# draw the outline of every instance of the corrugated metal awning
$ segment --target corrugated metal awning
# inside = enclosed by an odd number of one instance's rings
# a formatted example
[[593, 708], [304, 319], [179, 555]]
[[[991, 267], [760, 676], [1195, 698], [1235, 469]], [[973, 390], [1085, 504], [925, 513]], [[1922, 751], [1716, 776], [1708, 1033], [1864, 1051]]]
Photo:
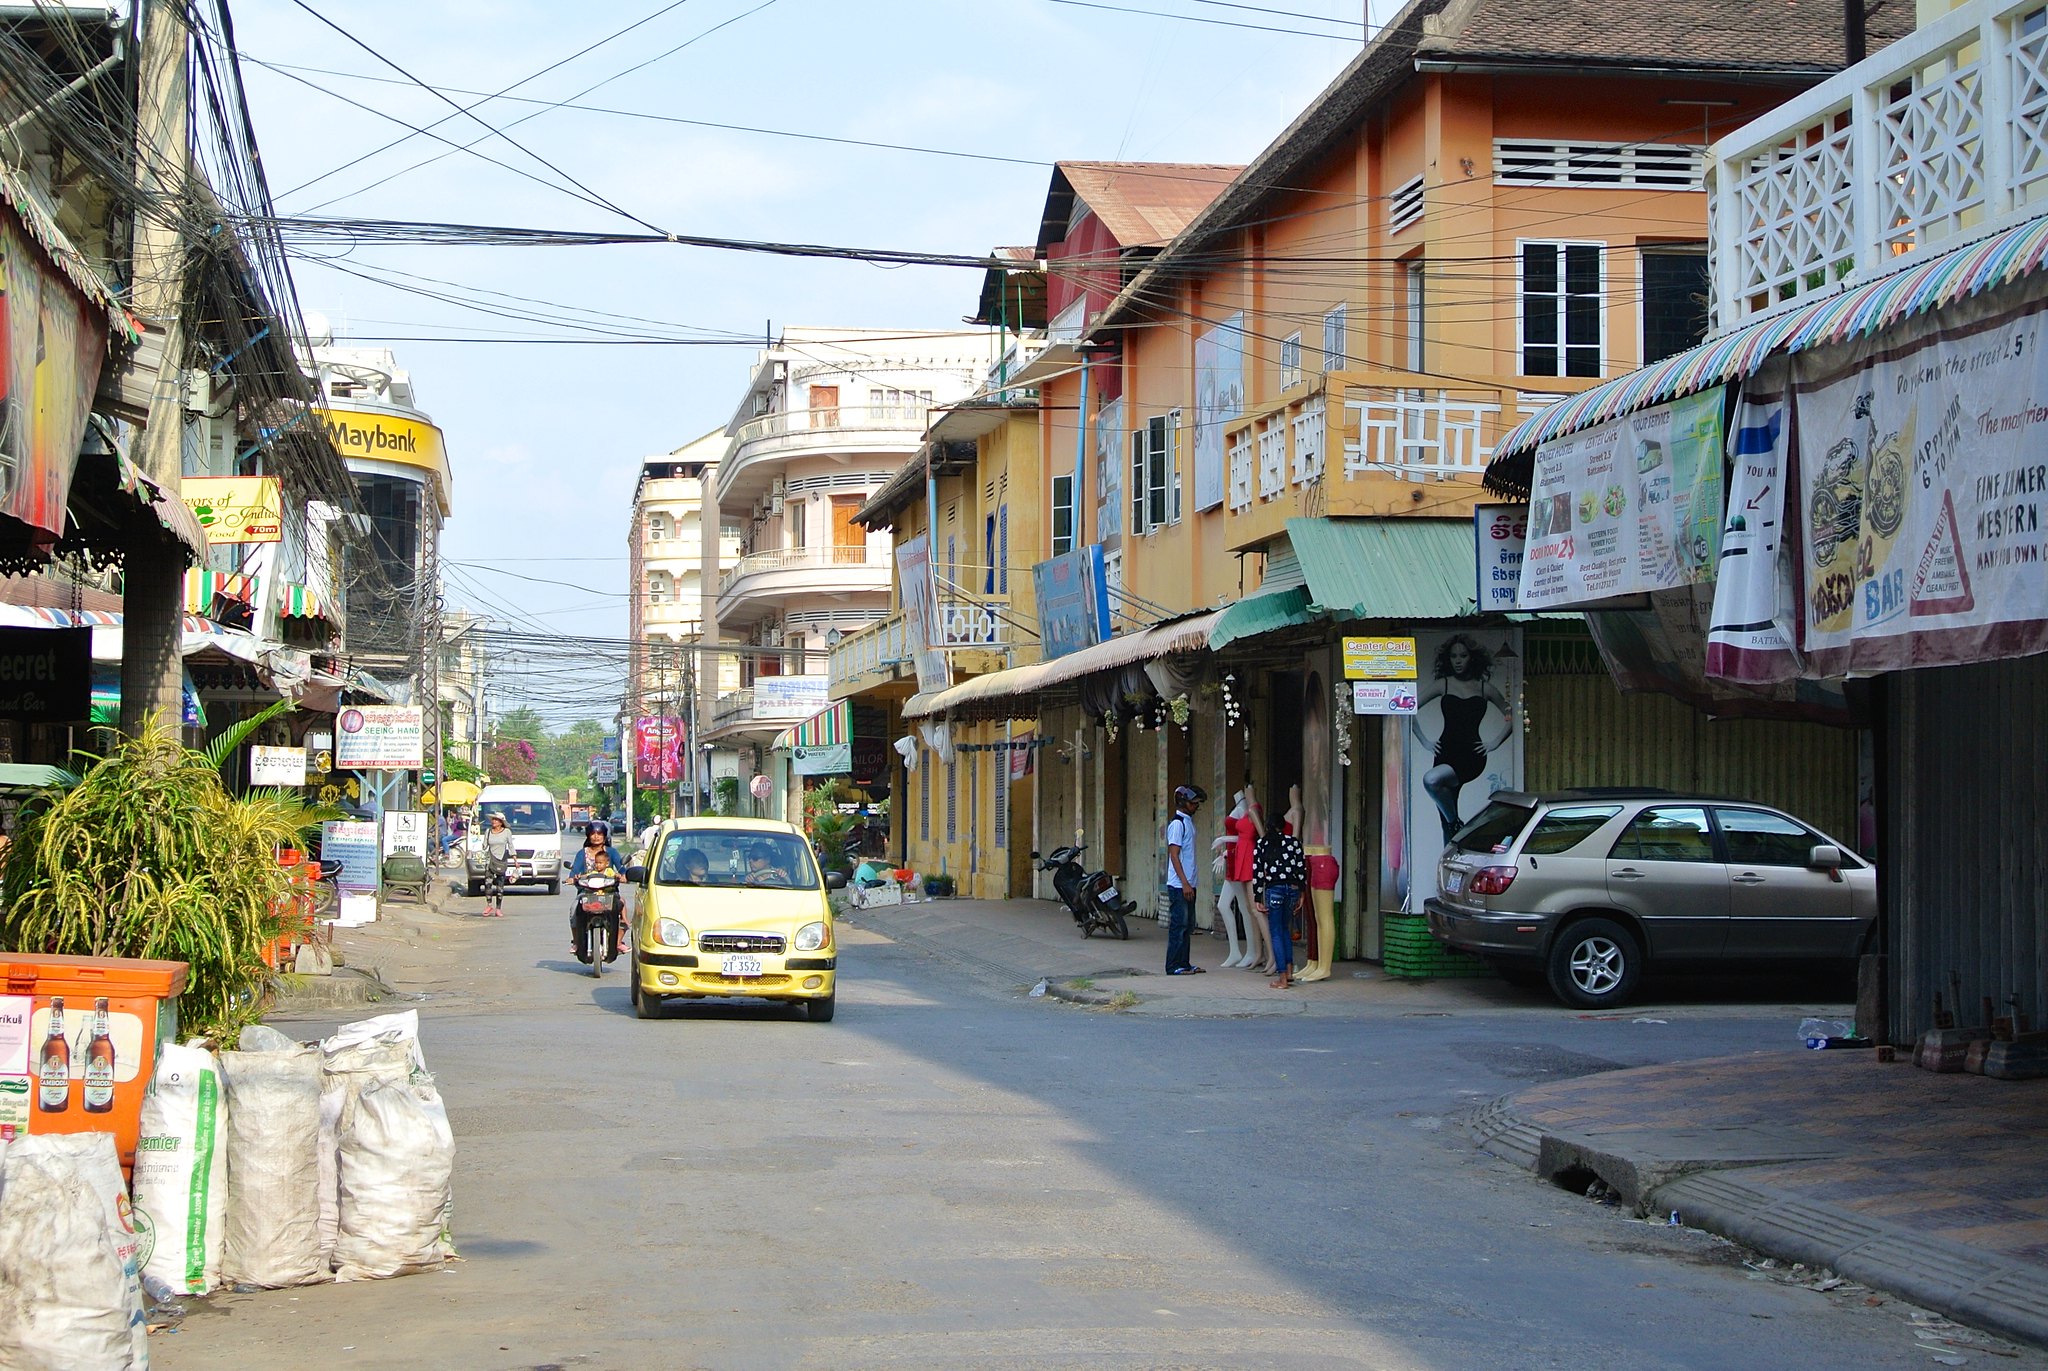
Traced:
[[1213, 610], [1160, 623], [1048, 661], [981, 675], [931, 696], [913, 696], [903, 708], [906, 719], [940, 714], [979, 701], [1026, 695], [1091, 674], [1147, 661], [1174, 653], [1206, 650], [1213, 627], [1225, 611]]
[[1287, 521], [1288, 538], [1303, 569], [1312, 607], [1336, 618], [1440, 620], [1463, 617], [1476, 612], [1476, 545], [1471, 520], [1400, 518], [1294, 518]]
[[1213, 650], [1220, 650], [1232, 642], [1315, 621], [1318, 616], [1311, 604], [1310, 591], [1304, 586], [1293, 586], [1285, 589], [1261, 590], [1226, 607], [1211, 632], [1208, 645]]
[[1528, 497], [1534, 450], [1543, 443], [1629, 413], [1751, 375], [1774, 353], [1793, 353], [1869, 335], [1909, 317], [1964, 299], [2038, 271], [2048, 254], [2048, 216], [1949, 251], [1881, 279], [1753, 323], [1551, 406], [1511, 429], [1497, 445], [1484, 477], [1488, 489], [1519, 498]]

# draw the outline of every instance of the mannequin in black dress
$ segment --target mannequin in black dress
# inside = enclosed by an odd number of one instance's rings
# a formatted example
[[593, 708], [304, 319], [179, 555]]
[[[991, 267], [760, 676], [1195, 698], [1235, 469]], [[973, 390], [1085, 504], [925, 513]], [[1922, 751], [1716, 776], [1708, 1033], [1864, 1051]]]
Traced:
[[[1459, 634], [1448, 638], [1436, 653], [1433, 665], [1434, 680], [1420, 692], [1421, 702], [1438, 698], [1442, 726], [1434, 742], [1433, 765], [1424, 777], [1424, 787], [1438, 807], [1446, 841], [1463, 825], [1458, 802], [1463, 787], [1484, 772], [1488, 753], [1501, 744], [1512, 731], [1508, 700], [1490, 681], [1493, 668], [1492, 654], [1467, 635]], [[1490, 740], [1483, 733], [1489, 703], [1499, 708], [1502, 726]], [[1422, 732], [1418, 715], [1415, 735], [1426, 744], [1432, 742]]]

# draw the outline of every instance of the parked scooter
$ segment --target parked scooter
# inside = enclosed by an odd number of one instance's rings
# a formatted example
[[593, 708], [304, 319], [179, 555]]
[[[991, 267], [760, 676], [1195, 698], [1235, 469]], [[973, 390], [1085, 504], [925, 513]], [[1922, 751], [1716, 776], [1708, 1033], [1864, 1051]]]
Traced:
[[1079, 861], [1086, 845], [1071, 845], [1059, 848], [1042, 857], [1035, 851], [1031, 855], [1039, 861], [1039, 870], [1051, 872], [1055, 891], [1069, 909], [1084, 937], [1093, 937], [1098, 930], [1127, 941], [1129, 934], [1125, 916], [1136, 910], [1136, 903], [1123, 898], [1112, 876], [1105, 871], [1086, 872]]
[[592, 977], [602, 977], [605, 964], [618, 957], [623, 905], [617, 873], [588, 871], [571, 879], [578, 892], [576, 912], [581, 925], [578, 929], [579, 959], [590, 964]]

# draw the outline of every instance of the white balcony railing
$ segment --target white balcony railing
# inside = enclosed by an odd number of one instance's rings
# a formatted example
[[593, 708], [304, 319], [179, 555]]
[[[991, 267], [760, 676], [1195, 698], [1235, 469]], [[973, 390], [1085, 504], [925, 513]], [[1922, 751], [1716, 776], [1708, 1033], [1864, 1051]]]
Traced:
[[1919, 257], [2013, 225], [2048, 210], [2048, 16], [2039, 0], [1973, 0], [1713, 144], [1707, 168], [1716, 328], [1725, 332], [1768, 312], [1882, 275]]
[[886, 549], [871, 549], [863, 545], [849, 545], [778, 549], [746, 554], [720, 573], [719, 594], [724, 595], [746, 577], [773, 572], [861, 568], [886, 572], [891, 563], [891, 553]]
[[1007, 606], [1007, 597], [986, 597], [982, 599], [945, 599], [939, 603], [939, 618], [942, 635], [942, 645], [946, 648], [981, 647], [1002, 647], [1010, 641], [1010, 625], [1001, 613]]
[[846, 637], [828, 650], [828, 680], [834, 689], [862, 678], [894, 669], [910, 660], [903, 615], [899, 612], [879, 622]]
[[752, 719], [754, 692], [749, 688], [734, 691], [721, 695], [714, 701], [712, 722], [714, 727], [722, 727], [730, 723]]

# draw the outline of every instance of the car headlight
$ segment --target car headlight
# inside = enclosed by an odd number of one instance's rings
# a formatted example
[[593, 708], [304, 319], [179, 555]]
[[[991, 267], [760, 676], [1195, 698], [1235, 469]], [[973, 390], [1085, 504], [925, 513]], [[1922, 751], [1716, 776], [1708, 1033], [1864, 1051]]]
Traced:
[[824, 922], [814, 922], [805, 925], [797, 932], [794, 943], [795, 950], [807, 952], [819, 950], [826, 943], [827, 927]]
[[690, 940], [689, 930], [680, 921], [670, 918], [662, 918], [657, 921], [655, 928], [657, 940], [664, 945], [672, 947], [688, 947]]

